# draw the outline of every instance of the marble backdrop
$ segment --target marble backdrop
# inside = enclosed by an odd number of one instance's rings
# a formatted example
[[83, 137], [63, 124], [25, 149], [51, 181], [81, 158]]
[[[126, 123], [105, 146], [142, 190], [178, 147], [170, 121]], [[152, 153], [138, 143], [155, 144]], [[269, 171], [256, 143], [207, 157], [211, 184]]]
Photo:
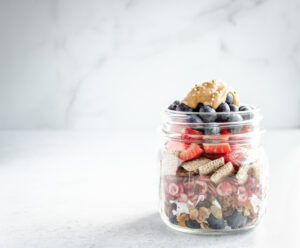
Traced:
[[269, 128], [300, 127], [300, 14], [300, 1], [294, 0], [211, 0], [207, 1], [193, 0], [168, 0], [164, 1], [152, 0], [80, 0], [1, 0], [0, 5], [0, 128], [55, 128], [70, 129], [101, 128], [109, 131], [148, 128], [152, 130], [160, 124], [160, 109], [175, 99], [183, 97], [195, 83], [214, 78], [220, 78], [232, 85], [239, 93], [243, 102], [252, 103], [261, 107], [264, 115], [264, 125]]

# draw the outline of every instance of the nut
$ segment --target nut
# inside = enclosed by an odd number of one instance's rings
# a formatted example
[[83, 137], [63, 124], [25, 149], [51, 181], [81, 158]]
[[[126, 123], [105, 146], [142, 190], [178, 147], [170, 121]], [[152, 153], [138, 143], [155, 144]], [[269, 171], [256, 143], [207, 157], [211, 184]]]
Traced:
[[211, 212], [215, 218], [220, 219], [222, 219], [222, 210], [216, 206], [214, 205], [213, 204], [210, 208]]

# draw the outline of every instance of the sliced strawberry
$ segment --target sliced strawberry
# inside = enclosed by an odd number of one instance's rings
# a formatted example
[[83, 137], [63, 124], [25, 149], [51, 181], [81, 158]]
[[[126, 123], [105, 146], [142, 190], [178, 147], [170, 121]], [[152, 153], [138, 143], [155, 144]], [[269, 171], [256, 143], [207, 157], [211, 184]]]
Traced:
[[187, 195], [189, 199], [193, 198], [195, 194], [194, 193], [193, 191], [189, 192], [188, 191]]
[[198, 194], [205, 194], [207, 192], [208, 188], [207, 183], [203, 181], [198, 181], [198, 180], [194, 183], [196, 183], [195, 186], [195, 193]]
[[208, 187], [208, 190], [211, 194], [216, 195], [217, 193], [216, 189], [215, 188], [211, 182], [209, 182], [207, 183]]
[[189, 144], [181, 142], [175, 141], [169, 141], [167, 142], [166, 142], [165, 146], [167, 150], [178, 151], [182, 151], [186, 150], [189, 146]]
[[232, 194], [233, 190], [232, 186], [229, 182], [225, 181], [223, 182], [222, 182], [218, 185], [216, 189], [218, 194], [221, 196], [226, 197], [226, 196], [230, 196]]
[[224, 156], [224, 154], [218, 154], [208, 153], [204, 153], [204, 156], [209, 159], [214, 160], [220, 158]]
[[244, 126], [243, 127], [241, 133], [247, 133], [253, 131], [253, 127], [249, 125], [248, 126], [246, 125]]
[[194, 159], [198, 157], [204, 152], [198, 144], [192, 143], [188, 148], [183, 151], [180, 152], [179, 157], [181, 160], [186, 161]]
[[226, 162], [231, 162], [236, 169], [238, 169], [243, 161], [245, 160], [245, 155], [246, 157], [244, 149], [242, 150], [234, 150], [230, 153], [226, 154], [224, 157], [225, 162], [228, 163]]
[[181, 133], [181, 132], [184, 128], [183, 129], [183, 125], [173, 125], [170, 127], [170, 131], [174, 133]]
[[182, 136], [181, 134], [182, 139], [186, 140], [191, 141], [191, 140], [196, 141], [200, 139], [202, 139], [203, 133], [191, 128], [185, 128], [181, 130]]
[[194, 186], [194, 182], [186, 182], [188, 183], [184, 183], [184, 192], [187, 193], [191, 191], [193, 191]]
[[231, 134], [229, 130], [225, 128], [224, 127], [221, 131], [221, 134], [224, 135], [230, 135]]
[[210, 143], [204, 143], [203, 146], [206, 153], [213, 153], [222, 154], [231, 152], [231, 148], [229, 144], [227, 143], [216, 143], [218, 144]]
[[183, 129], [182, 129], [181, 133], [183, 134], [198, 135], [203, 135], [203, 132], [201, 132], [191, 128], [185, 128]]
[[179, 186], [175, 183], [169, 183], [168, 188], [168, 194], [172, 195], [173, 196], [177, 196], [179, 193]]

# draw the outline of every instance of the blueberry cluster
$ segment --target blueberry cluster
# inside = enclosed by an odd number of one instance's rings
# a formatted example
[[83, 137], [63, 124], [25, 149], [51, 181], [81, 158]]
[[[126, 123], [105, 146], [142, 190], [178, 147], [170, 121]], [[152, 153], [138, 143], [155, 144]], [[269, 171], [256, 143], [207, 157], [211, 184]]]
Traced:
[[[235, 210], [232, 215], [225, 218], [226, 222], [227, 220], [227, 225], [231, 227], [232, 229], [236, 229], [244, 227], [246, 224], [248, 219], [246, 216], [245, 217], [241, 211]], [[207, 221], [209, 225], [212, 229], [224, 229], [225, 225], [224, 218], [219, 219], [213, 216], [215, 215], [211, 214], [210, 214], [208, 219], [207, 220]], [[192, 220], [190, 219], [185, 222], [187, 227], [194, 229], [201, 229], [200, 225], [196, 220]], [[176, 215], [170, 214], [168, 217], [170, 222], [175, 225], [179, 225], [177, 220]]]
[[[187, 121], [189, 123], [212, 123], [219, 122], [217, 123], [231, 122], [229, 123], [239, 122], [244, 120], [248, 120], [254, 118], [253, 113], [249, 112], [251, 109], [247, 106], [241, 106], [239, 107], [233, 104], [233, 96], [231, 93], [227, 93], [226, 101], [221, 103], [216, 110], [206, 104], [205, 106], [201, 103], [194, 109], [181, 102], [177, 100], [172, 103], [168, 108], [168, 109], [176, 111], [189, 112], [193, 112], [198, 114], [190, 115]], [[203, 130], [205, 135], [216, 135], [220, 134], [221, 129], [217, 126], [211, 126], [207, 127]], [[243, 127], [242, 125], [233, 125], [227, 130], [234, 134], [240, 133]], [[231, 113], [239, 111], [241, 113]], [[193, 125], [193, 127], [197, 129], [197, 126]], [[218, 115], [217, 113], [223, 113]]]

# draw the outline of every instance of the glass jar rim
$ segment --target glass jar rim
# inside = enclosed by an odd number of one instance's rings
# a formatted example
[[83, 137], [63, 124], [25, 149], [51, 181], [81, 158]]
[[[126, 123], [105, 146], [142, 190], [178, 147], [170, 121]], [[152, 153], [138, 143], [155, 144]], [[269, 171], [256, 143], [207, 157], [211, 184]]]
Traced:
[[[167, 137], [174, 139], [182, 139], [181, 135], [182, 135], [181, 131], [185, 128], [190, 128], [198, 130], [204, 130], [208, 128], [212, 128], [216, 127], [221, 129], [229, 129], [247, 126], [251, 126], [253, 128], [250, 132], [249, 130], [245, 133], [231, 133], [230, 135], [234, 140], [235, 143], [242, 141], [245, 142], [246, 140], [261, 136], [266, 130], [260, 128], [260, 122], [262, 119], [260, 112], [260, 108], [247, 104], [243, 104], [243, 106], [247, 106], [250, 110], [246, 111], [226, 112], [215, 112], [212, 114], [217, 117], [227, 115], [227, 116], [234, 115], [240, 115], [241, 117], [251, 115], [251, 118], [247, 119], [242, 118], [242, 120], [233, 122], [189, 122], [189, 118], [194, 115], [198, 115], [200, 118], [204, 116], [209, 116], [213, 113], [208, 112], [203, 113], [201, 112], [187, 112], [170, 110], [166, 108], [162, 111], [163, 123], [161, 131]], [[216, 140], [221, 139], [227, 135], [222, 134], [216, 135], [203, 135], [206, 137], [210, 136]], [[171, 128], [175, 126], [179, 128]]]

